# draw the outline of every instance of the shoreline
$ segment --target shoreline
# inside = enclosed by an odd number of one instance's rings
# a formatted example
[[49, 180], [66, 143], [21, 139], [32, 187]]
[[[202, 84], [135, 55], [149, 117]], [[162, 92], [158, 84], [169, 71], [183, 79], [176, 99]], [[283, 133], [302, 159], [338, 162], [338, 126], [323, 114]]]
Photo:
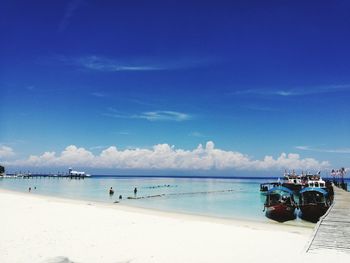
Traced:
[[[91, 262], [124, 263], [165, 262], [170, 263], [225, 262], [262, 262], [277, 263], [283, 258], [287, 263], [326, 262], [333, 260], [340, 262], [348, 262], [350, 256], [332, 251], [327, 251], [320, 254], [305, 253], [305, 249], [311, 237], [313, 228], [298, 227], [275, 224], [250, 222], [165, 212], [127, 206], [61, 198], [36, 194], [0, 189], [0, 208], [2, 212], [1, 225], [2, 229], [0, 237], [0, 262], [67, 263], [87, 263]], [[292, 255], [286, 258], [286, 249], [293, 251]]]
[[152, 208], [146, 208], [139, 206], [120, 203], [111, 203], [79, 199], [60, 197], [32, 192], [25, 192], [19, 191], [0, 188], [0, 192], [16, 194], [26, 196], [31, 196], [45, 199], [49, 201], [54, 201], [66, 203], [73, 203], [85, 205], [90, 205], [129, 212], [141, 213], [147, 215], [156, 215], [169, 218], [181, 218], [187, 220], [194, 220], [206, 222], [219, 223], [229, 225], [233, 225], [251, 228], [260, 229], [279, 230], [284, 229], [288, 230], [292, 228], [295, 232], [306, 230], [314, 231], [313, 230], [316, 224], [310, 225], [297, 225], [286, 222], [282, 223], [271, 220], [265, 222], [256, 220], [224, 217], [195, 214], [183, 212], [175, 212]]

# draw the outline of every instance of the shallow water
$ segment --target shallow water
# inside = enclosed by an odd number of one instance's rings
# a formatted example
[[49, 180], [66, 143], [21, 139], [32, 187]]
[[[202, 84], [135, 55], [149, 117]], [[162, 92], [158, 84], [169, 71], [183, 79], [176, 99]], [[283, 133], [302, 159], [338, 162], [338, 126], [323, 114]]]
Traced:
[[[101, 177], [97, 176], [85, 179], [55, 178], [32, 178], [28, 179], [20, 178], [4, 178], [0, 179], [0, 188], [24, 192], [28, 192], [28, 188], [32, 187], [32, 193], [75, 199], [112, 203], [119, 200], [119, 194], [124, 198], [119, 202], [127, 205], [173, 212], [178, 212], [224, 218], [252, 220], [254, 221], [269, 222], [262, 210], [265, 196], [260, 193], [258, 184], [272, 180], [258, 178], [252, 179], [232, 178], [228, 179], [206, 178], [159, 178], [145, 177], [141, 178], [121, 177]], [[303, 226], [314, 226], [314, 224], [297, 218], [288, 222], [288, 224]], [[115, 192], [112, 197], [108, 193], [110, 187], [113, 187]], [[137, 187], [137, 193], [135, 197], [133, 190]], [[140, 199], [128, 199], [128, 197]]]

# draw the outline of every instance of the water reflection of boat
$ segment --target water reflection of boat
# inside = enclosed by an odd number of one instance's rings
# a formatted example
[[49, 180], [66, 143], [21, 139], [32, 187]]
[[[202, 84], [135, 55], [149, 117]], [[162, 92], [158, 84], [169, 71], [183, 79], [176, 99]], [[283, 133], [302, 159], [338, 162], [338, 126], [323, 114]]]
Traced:
[[278, 186], [271, 189], [267, 192], [266, 199], [264, 206], [264, 211], [266, 208], [266, 216], [272, 219], [279, 221], [285, 221], [296, 218], [294, 213], [297, 206], [294, 200], [293, 191], [285, 187], [281, 186]]
[[321, 188], [315, 188], [307, 187], [300, 191], [299, 204], [300, 209], [302, 214], [301, 215], [302, 218], [312, 221], [317, 221], [320, 217], [326, 213], [329, 208], [331, 204], [331, 200], [327, 191]]

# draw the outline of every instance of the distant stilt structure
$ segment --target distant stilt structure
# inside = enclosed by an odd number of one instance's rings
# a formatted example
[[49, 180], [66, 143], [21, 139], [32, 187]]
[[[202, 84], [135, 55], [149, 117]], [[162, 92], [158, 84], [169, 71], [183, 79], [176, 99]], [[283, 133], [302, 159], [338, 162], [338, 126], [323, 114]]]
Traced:
[[5, 175], [5, 167], [0, 165], [0, 177]]
[[8, 178], [8, 177], [17, 178], [29, 179], [36, 178], [45, 178], [49, 179], [54, 178], [59, 178], [80, 179], [85, 179], [86, 177], [90, 177], [91, 175], [84, 172], [73, 171], [70, 167], [68, 173], [61, 172], [53, 173], [39, 173], [37, 172], [33, 173], [29, 171], [22, 173], [22, 171], [11, 173], [5, 174], [5, 170], [2, 174], [2, 171], [0, 167], [0, 176], [2, 176]]
[[333, 178], [333, 184], [347, 191], [347, 184], [344, 179], [344, 178], [346, 175], [346, 169], [343, 167], [338, 170], [336, 170], [332, 169], [331, 174]]
[[340, 187], [345, 190], [347, 191], [347, 183], [345, 183], [344, 178], [346, 174], [346, 171], [344, 167], [343, 166], [340, 170], [341, 181], [341, 185]]

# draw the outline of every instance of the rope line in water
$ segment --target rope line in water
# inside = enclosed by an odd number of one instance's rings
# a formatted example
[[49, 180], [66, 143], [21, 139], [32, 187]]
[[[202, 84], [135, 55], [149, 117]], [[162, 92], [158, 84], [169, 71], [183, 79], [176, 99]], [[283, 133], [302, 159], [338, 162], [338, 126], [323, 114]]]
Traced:
[[177, 196], [192, 195], [209, 194], [221, 193], [228, 192], [232, 192], [235, 190], [231, 189], [228, 189], [226, 190], [207, 191], [197, 192], [177, 193], [162, 194], [154, 195], [144, 196], [136, 197], [132, 197], [130, 196], [126, 198], [128, 199], [145, 199], [161, 197], [170, 196]]

